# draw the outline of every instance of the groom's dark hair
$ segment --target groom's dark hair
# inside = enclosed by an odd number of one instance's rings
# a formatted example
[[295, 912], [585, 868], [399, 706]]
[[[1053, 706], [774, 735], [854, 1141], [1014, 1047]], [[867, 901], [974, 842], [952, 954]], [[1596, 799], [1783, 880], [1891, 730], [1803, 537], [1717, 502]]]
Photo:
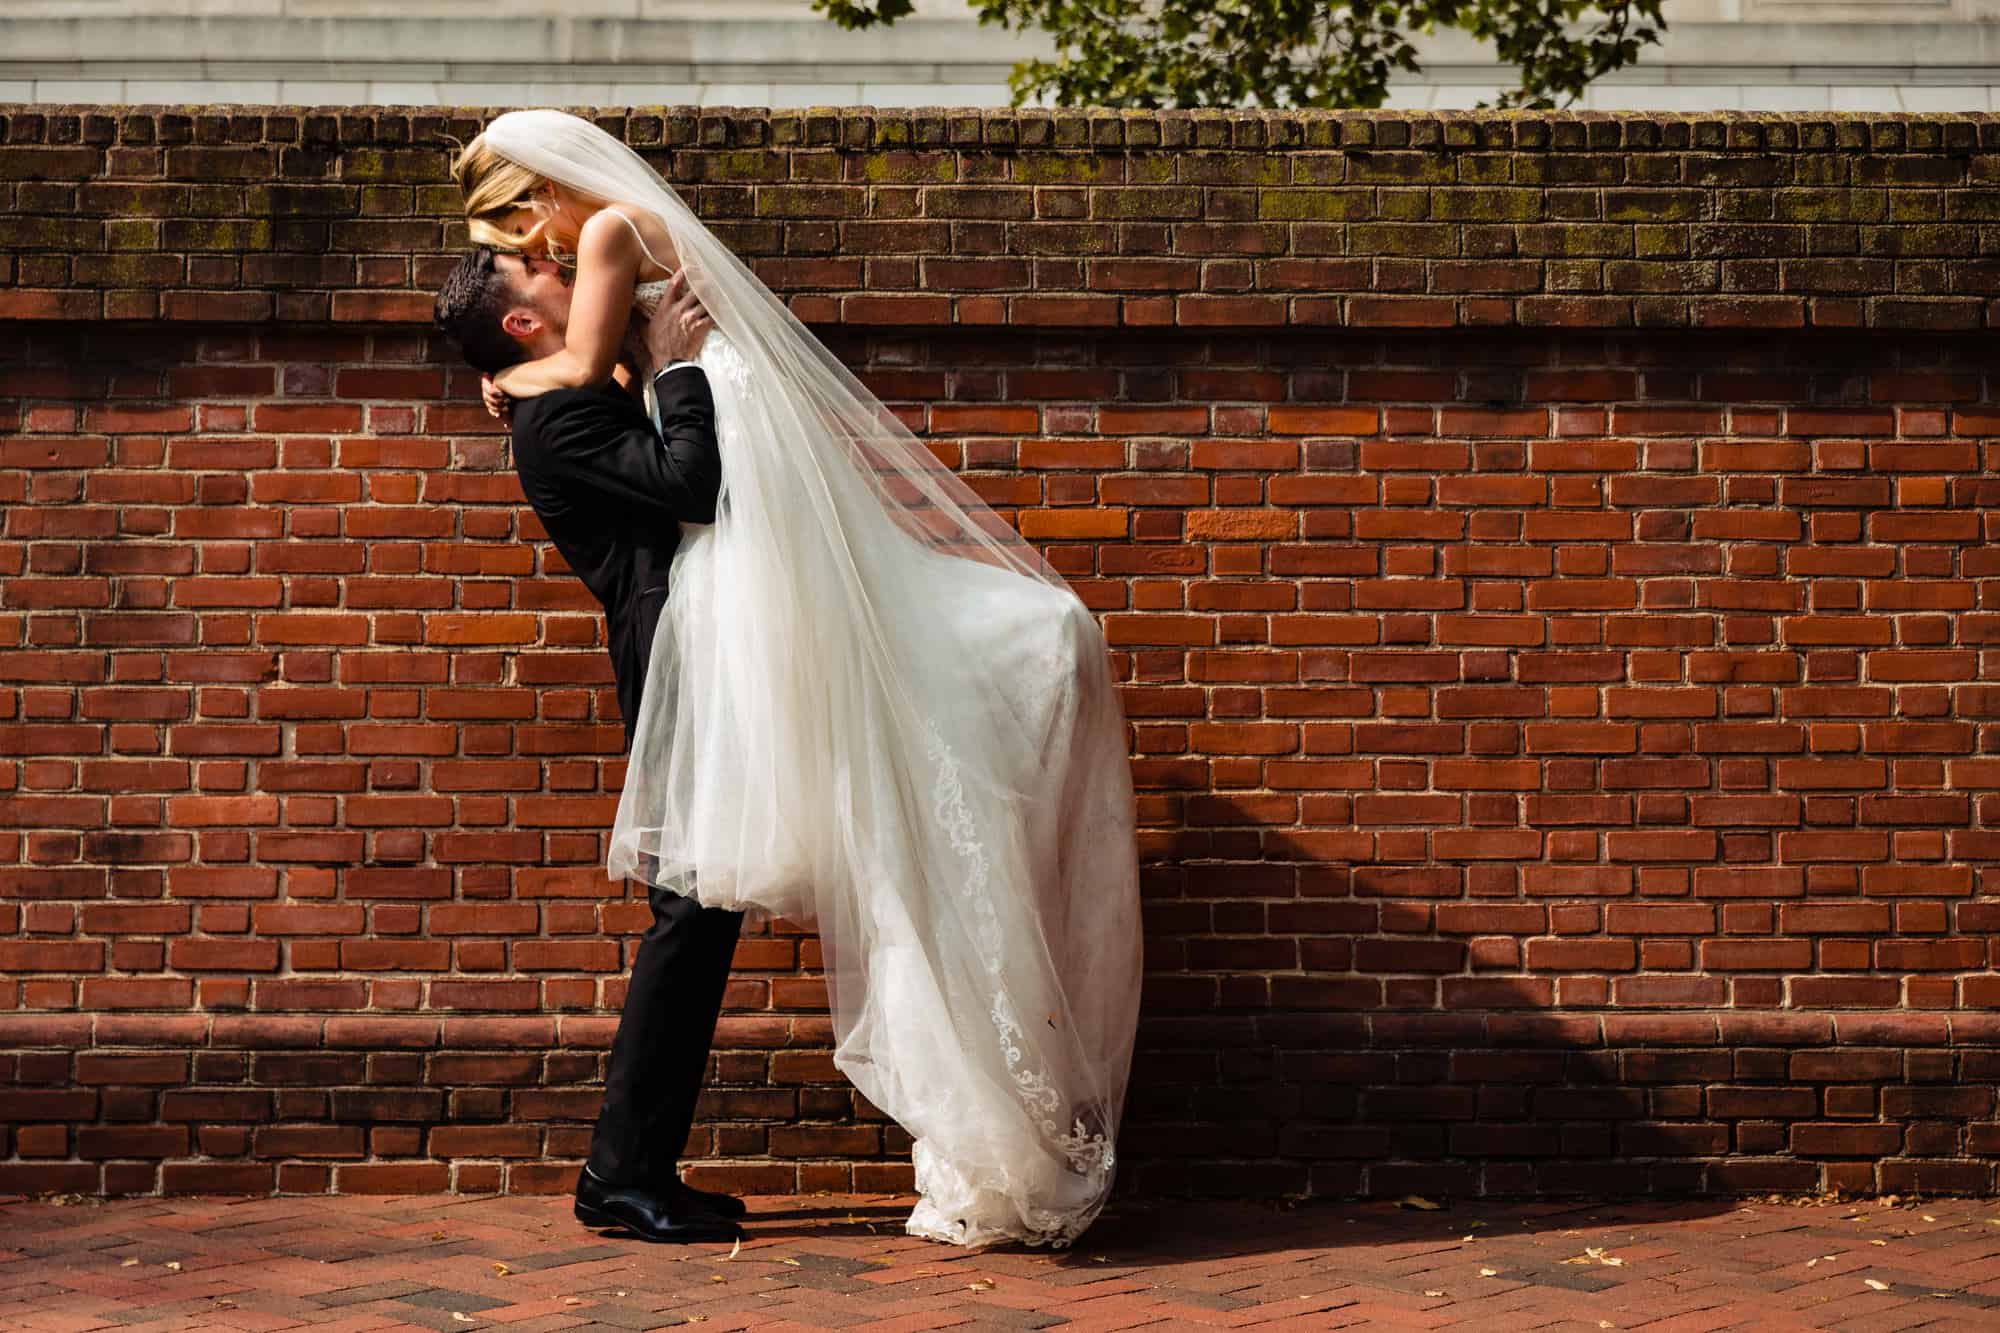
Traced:
[[519, 298], [510, 276], [496, 266], [496, 251], [481, 246], [465, 256], [446, 279], [436, 298], [433, 317], [439, 329], [457, 345], [465, 361], [489, 376], [528, 359], [525, 349], [503, 329], [502, 319]]

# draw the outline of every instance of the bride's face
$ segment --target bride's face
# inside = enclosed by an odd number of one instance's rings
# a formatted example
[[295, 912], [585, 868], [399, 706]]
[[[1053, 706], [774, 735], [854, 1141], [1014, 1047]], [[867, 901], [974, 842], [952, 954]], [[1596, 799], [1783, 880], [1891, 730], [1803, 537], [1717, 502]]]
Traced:
[[586, 207], [577, 198], [558, 186], [546, 185], [538, 194], [538, 207], [520, 207], [500, 219], [501, 227], [518, 235], [530, 232], [539, 224], [547, 223], [531, 242], [532, 252], [539, 255], [551, 254], [551, 244], [561, 252], [573, 253], [583, 224], [594, 210]]
[[500, 228], [517, 236], [523, 236], [535, 232], [523, 245], [524, 252], [545, 256], [548, 252], [549, 233], [559, 225], [552, 222], [537, 233], [535, 228], [547, 219], [547, 215], [530, 207], [520, 207], [498, 218], [498, 224]]

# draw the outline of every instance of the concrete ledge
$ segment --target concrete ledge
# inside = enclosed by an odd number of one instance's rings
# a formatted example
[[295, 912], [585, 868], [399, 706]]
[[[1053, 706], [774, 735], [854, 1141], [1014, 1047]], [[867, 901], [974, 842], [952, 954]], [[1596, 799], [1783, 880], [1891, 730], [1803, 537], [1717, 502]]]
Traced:
[[[662, 63], [712, 62], [767, 66], [993, 65], [1052, 51], [1047, 39], [957, 18], [922, 16], [862, 33], [844, 30], [801, 7], [754, 16], [623, 18], [602, 16], [434, 15], [329, 16], [129, 15], [0, 18], [0, 46], [8, 69], [35, 62], [61, 63], [194, 61], [303, 63], [332, 61], [364, 64], [642, 67]], [[1788, 71], [1799, 77], [1855, 69], [1952, 69], [1978, 73], [1990, 80], [2000, 62], [2000, 26], [1975, 22], [1928, 21], [1863, 23], [1675, 23], [1637, 66], [1609, 77], [1611, 82], [1644, 81], [1669, 68], [1679, 76], [1727, 81], [1736, 70]], [[1495, 72], [1489, 46], [1456, 29], [1422, 37], [1416, 45], [1425, 66]]]
[[[81, 13], [0, 18], [0, 98], [47, 103], [346, 101], [425, 104], [677, 101], [802, 106], [822, 102], [1007, 104], [1007, 74], [1015, 62], [1054, 51], [1044, 36], [979, 26], [960, 9], [921, 13], [887, 30], [847, 32], [796, 4], [708, 12], [694, 5], [642, 16], [629, 7], [578, 15], [396, 13], [391, 6], [368, 6], [349, 14], [265, 12]], [[1677, 23], [1636, 65], [1600, 80], [1582, 99], [1590, 107], [1987, 110], [2000, 65], [2000, 31], [1985, 22]], [[1507, 79], [1487, 47], [1456, 30], [1420, 39], [1423, 73], [1392, 88], [1397, 105], [1471, 105], [1491, 97]]]

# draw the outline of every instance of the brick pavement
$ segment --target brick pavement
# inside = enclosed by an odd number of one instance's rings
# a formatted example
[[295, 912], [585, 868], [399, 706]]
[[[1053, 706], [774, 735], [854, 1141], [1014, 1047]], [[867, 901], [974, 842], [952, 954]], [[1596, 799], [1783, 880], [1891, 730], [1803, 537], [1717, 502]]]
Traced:
[[564, 1196], [431, 1196], [0, 1200], [0, 1329], [53, 1333], [184, 1330], [583, 1330], [606, 1333], [701, 1324], [708, 1330], [1064, 1329], [1071, 1333], [1130, 1328], [1435, 1329], [1709, 1333], [1713, 1330], [2000, 1331], [2000, 1201], [1545, 1203], [1416, 1206], [1123, 1201], [1071, 1253], [960, 1253], [901, 1235], [907, 1201], [882, 1195], [756, 1198], [743, 1247], [657, 1247], [579, 1227]]

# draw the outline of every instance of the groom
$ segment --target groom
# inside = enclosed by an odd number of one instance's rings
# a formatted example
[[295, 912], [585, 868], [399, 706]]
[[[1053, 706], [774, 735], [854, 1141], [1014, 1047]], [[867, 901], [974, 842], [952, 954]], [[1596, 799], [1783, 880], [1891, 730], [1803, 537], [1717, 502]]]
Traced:
[[[602, 604], [627, 750], [632, 742], [654, 635], [682, 522], [713, 523], [721, 477], [713, 403], [704, 372], [691, 362], [710, 326], [705, 313], [680, 278], [642, 333], [651, 364], [666, 367], [654, 377], [658, 428], [621, 385], [555, 391], [519, 402], [512, 412], [513, 455], [523, 491], [564, 560]], [[677, 1158], [689, 1135], [741, 923], [741, 914], [702, 907], [688, 898], [649, 886], [653, 922], [638, 947], [607, 1069], [605, 1099], [576, 1189], [575, 1214], [589, 1226], [623, 1227], [645, 1239], [672, 1243], [739, 1239], [740, 1199], [689, 1187], [678, 1178]], [[547, 260], [479, 248], [460, 262], [437, 295], [434, 318], [469, 363], [486, 374], [563, 349], [571, 296], [566, 269]]]

